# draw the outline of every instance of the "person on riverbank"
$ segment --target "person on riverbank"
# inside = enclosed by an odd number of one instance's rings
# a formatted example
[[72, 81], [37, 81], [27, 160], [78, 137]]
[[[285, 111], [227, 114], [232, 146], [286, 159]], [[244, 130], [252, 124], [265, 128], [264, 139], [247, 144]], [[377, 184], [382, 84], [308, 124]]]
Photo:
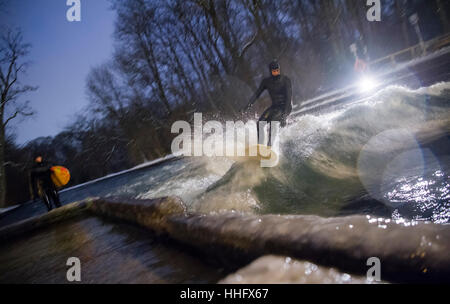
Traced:
[[51, 178], [51, 170], [52, 166], [45, 161], [41, 155], [37, 155], [34, 160], [34, 164], [32, 168], [29, 173], [30, 190], [31, 200], [36, 201], [38, 197], [42, 199], [46, 206], [49, 212], [52, 210], [52, 201], [57, 208], [61, 206], [58, 191]]

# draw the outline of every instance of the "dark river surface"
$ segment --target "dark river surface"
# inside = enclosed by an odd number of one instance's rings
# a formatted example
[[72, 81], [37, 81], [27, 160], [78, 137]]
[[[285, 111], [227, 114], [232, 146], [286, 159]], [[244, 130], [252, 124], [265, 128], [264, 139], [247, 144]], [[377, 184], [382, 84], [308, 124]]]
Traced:
[[87, 283], [180, 283], [215, 283], [226, 275], [219, 269], [205, 265], [200, 259], [184, 252], [182, 248], [162, 242], [152, 237], [149, 232], [128, 224], [107, 221], [86, 215], [38, 231], [22, 238], [10, 241], [0, 246], [0, 283], [67, 283], [66, 274], [69, 268], [66, 264], [68, 258], [73, 257], [79, 258], [81, 263], [81, 283]]

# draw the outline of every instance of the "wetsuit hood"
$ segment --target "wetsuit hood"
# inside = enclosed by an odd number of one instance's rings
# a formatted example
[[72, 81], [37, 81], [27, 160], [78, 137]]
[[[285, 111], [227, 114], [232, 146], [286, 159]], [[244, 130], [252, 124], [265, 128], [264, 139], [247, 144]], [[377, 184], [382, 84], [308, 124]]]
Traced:
[[275, 80], [279, 80], [281, 76], [282, 75], [278, 75], [274, 76], [272, 73], [273, 70], [280, 70], [280, 66], [278, 62], [275, 60], [273, 60], [269, 65], [269, 72], [271, 77]]
[[280, 69], [280, 65], [279, 65], [278, 61], [274, 60], [269, 64], [269, 71]]

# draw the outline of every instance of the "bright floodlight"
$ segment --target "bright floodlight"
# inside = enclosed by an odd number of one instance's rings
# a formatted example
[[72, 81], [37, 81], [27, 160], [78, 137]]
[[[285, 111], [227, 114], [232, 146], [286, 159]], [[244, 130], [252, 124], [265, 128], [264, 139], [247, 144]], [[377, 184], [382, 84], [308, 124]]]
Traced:
[[358, 86], [361, 92], [370, 92], [374, 90], [377, 86], [378, 85], [376, 81], [376, 80], [369, 76], [364, 76], [359, 82]]

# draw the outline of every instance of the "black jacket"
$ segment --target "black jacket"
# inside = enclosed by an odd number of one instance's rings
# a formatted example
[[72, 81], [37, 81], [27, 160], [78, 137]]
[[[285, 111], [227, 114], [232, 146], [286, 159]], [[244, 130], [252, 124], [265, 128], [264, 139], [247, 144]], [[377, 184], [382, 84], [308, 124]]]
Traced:
[[262, 93], [267, 89], [271, 98], [273, 107], [281, 107], [285, 114], [289, 114], [292, 110], [292, 84], [290, 79], [287, 76], [281, 75], [276, 77], [272, 76], [264, 79], [255, 93], [250, 100], [248, 107], [255, 103]]
[[38, 197], [38, 184], [45, 190], [54, 189], [55, 187], [51, 179], [51, 170], [52, 165], [51, 165], [46, 162], [39, 163], [35, 163], [30, 171], [29, 176], [30, 184], [30, 188], [32, 199]]

